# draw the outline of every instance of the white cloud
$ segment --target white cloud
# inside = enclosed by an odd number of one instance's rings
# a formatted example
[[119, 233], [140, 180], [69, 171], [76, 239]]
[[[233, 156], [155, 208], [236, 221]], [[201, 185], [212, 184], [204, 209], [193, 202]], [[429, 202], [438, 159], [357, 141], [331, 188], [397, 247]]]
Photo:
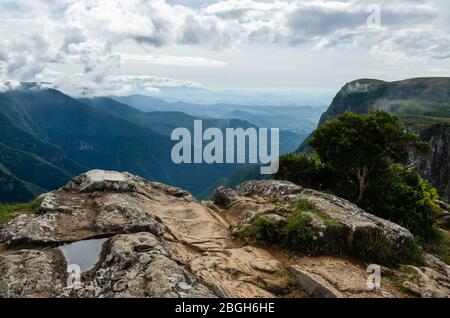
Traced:
[[198, 57], [182, 56], [158, 55], [154, 55], [130, 54], [121, 54], [121, 61], [128, 63], [151, 64], [173, 66], [203, 66], [218, 67], [222, 67], [228, 65], [225, 62], [212, 59]]
[[114, 75], [106, 76], [102, 82], [98, 82], [94, 77], [88, 76], [84, 73], [65, 73], [46, 70], [36, 76], [36, 80], [40, 82], [50, 82], [52, 87], [65, 92], [73, 96], [83, 96], [126, 95], [135, 92], [140, 92], [145, 91], [153, 94], [157, 94], [161, 88], [202, 88], [202, 84], [192, 81], [179, 80], [167, 77], [162, 77], [146, 75], [134, 76], [136, 75]]
[[[368, 2], [363, 0], [279, 0], [267, 1], [243, 0], [201, 1], [194, 7], [179, 4], [189, 2], [156, 0], [0, 0], [0, 51], [0, 78], [15, 80], [33, 80], [50, 74], [49, 63], [76, 64], [82, 66], [84, 72], [71, 75], [78, 80], [81, 75], [85, 79], [79, 82], [91, 84], [89, 90], [98, 90], [112, 83], [115, 72], [127, 64], [142, 64], [172, 66], [220, 67], [227, 66], [227, 62], [199, 56], [179, 56], [164, 54], [121, 53], [117, 47], [129, 43], [136, 43], [144, 47], [146, 51], [161, 47], [194, 46], [221, 51], [247, 45], [303, 46], [317, 50], [325, 50], [349, 47], [392, 59], [411, 58], [423, 60], [450, 60], [450, 38], [449, 25], [440, 18], [446, 6], [442, 0], [376, 0], [381, 9], [381, 28], [375, 30], [366, 28]], [[133, 88], [133, 84], [123, 88], [123, 92]], [[146, 84], [151, 91], [153, 86]]]

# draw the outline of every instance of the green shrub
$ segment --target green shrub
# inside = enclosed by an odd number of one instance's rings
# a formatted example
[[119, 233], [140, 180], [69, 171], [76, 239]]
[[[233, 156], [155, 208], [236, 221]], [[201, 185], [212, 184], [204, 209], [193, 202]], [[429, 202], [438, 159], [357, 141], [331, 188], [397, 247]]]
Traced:
[[316, 211], [317, 209], [315, 205], [309, 201], [305, 199], [299, 198], [301, 199], [298, 199], [296, 206], [297, 211], [308, 211], [313, 212], [311, 211]]
[[322, 254], [326, 252], [326, 246], [320, 243], [317, 231], [312, 227], [310, 223], [311, 221], [309, 217], [300, 212], [296, 211], [291, 214], [288, 219], [287, 223], [282, 231], [283, 245], [290, 250], [301, 251], [311, 254], [317, 255]]
[[433, 232], [433, 226], [440, 211], [440, 207], [434, 203], [438, 198], [437, 190], [433, 187], [425, 180], [421, 178], [417, 172], [411, 169], [404, 168], [399, 165], [392, 165], [388, 173], [383, 178], [379, 178], [368, 190], [368, 196], [362, 205], [368, 212], [391, 221], [407, 228], [414, 234], [426, 240], [432, 236]]
[[310, 144], [318, 152], [310, 154], [292, 154], [281, 157], [279, 171], [275, 177], [293, 182], [302, 186], [331, 193], [355, 203], [368, 212], [398, 224], [410, 230], [415, 235], [427, 241], [433, 234], [433, 227], [440, 209], [434, 202], [438, 199], [438, 191], [412, 169], [402, 167], [411, 151], [415, 151], [419, 154], [427, 153], [429, 146], [412, 134], [404, 132], [395, 116], [380, 111], [365, 115], [347, 113], [323, 125], [315, 132]]
[[319, 190], [325, 190], [330, 188], [330, 184], [333, 180], [334, 172], [321, 162], [316, 154], [305, 154], [288, 154], [280, 157], [279, 166], [279, 170], [275, 176], [276, 179], [290, 181], [307, 188], [311, 188]]
[[359, 115], [349, 112], [339, 115], [336, 119], [328, 121], [319, 127], [313, 134], [310, 144], [314, 149], [322, 162], [335, 171], [345, 175], [348, 180], [352, 180], [358, 184], [355, 192], [348, 195], [348, 197], [356, 197], [356, 202], [361, 203], [365, 197], [368, 186], [374, 178], [378, 177], [379, 173], [392, 163], [407, 163], [411, 152], [414, 151], [419, 155], [431, 152], [431, 147], [420, 139], [417, 135], [408, 132], [400, 126], [398, 117], [384, 111], [375, 111], [368, 114]]
[[279, 229], [277, 223], [273, 221], [266, 218], [259, 214], [253, 219], [250, 225], [239, 231], [239, 236], [245, 239], [249, 239], [260, 245], [266, 246], [267, 245], [275, 245], [279, 243], [280, 236], [279, 235]]
[[[367, 188], [365, 198], [358, 205], [370, 213], [398, 224], [407, 228], [415, 235], [427, 240], [432, 234], [437, 215], [441, 209], [433, 202], [439, 198], [436, 189], [428, 182], [420, 177], [416, 170], [405, 168], [398, 164], [393, 164], [378, 172], [378, 176], [373, 176]], [[319, 190], [326, 191], [355, 202], [356, 200], [354, 188], [356, 184], [350, 180], [346, 180], [335, 173], [324, 174], [320, 177], [316, 174], [317, 178], [323, 178], [319, 184], [306, 183], [299, 176], [309, 175], [309, 169], [303, 172], [287, 173], [285, 167], [284, 172], [278, 173], [278, 177], [282, 175], [292, 182]], [[312, 163], [316, 160], [304, 154], [300, 156], [293, 155], [288, 158], [293, 167], [296, 160], [302, 163], [298, 165], [303, 167], [306, 162]], [[308, 202], [298, 202], [300, 210], [306, 211], [317, 212]], [[307, 178], [315, 179], [312, 174]]]
[[356, 258], [363, 261], [372, 262], [387, 266], [401, 263], [414, 264], [419, 264], [423, 262], [423, 252], [420, 246], [413, 240], [403, 241], [401, 249], [391, 243], [382, 232], [377, 233], [372, 230], [366, 230], [362, 229], [354, 233], [353, 240], [353, 253]]

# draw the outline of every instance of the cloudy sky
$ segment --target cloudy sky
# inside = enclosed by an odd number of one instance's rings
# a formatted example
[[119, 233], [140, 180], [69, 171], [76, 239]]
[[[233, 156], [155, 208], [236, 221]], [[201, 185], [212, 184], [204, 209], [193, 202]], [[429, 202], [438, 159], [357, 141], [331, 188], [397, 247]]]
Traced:
[[247, 103], [266, 103], [327, 104], [343, 84], [357, 78], [367, 77], [392, 80], [424, 76], [450, 76], [450, 0], [333, 0], [225, 0], [221, 1], [203, 0], [0, 0], [0, 82], [36, 81], [47, 82], [71, 95], [121, 95], [140, 93], [171, 99], [182, 99], [201, 102], [228, 101]]

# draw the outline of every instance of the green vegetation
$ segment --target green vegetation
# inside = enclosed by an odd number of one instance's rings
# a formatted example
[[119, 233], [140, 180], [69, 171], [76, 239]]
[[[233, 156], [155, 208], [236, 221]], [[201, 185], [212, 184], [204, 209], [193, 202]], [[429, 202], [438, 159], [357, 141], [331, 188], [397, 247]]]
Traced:
[[313, 188], [318, 190], [327, 189], [332, 185], [326, 183], [330, 178], [326, 177], [332, 173], [331, 169], [327, 169], [326, 165], [323, 163], [315, 153], [309, 155], [304, 153], [298, 154], [293, 153], [285, 155], [280, 158], [280, 165], [279, 170], [275, 176], [276, 178], [294, 181], [298, 181], [298, 184], [308, 188]]
[[[323, 162], [315, 152], [308, 154], [304, 153], [296, 154], [288, 154], [280, 157], [280, 165], [279, 170], [275, 176], [276, 179], [287, 180], [295, 183], [307, 188], [311, 188], [321, 191], [333, 192], [343, 197], [348, 198], [345, 194], [354, 193], [354, 184], [347, 182], [345, 177], [341, 175], [339, 171], [332, 169]], [[331, 191], [332, 189], [340, 190], [338, 192]]]
[[[357, 80], [347, 85], [340, 90], [334, 99], [332, 103], [322, 118], [320, 124], [322, 124], [327, 120], [331, 120], [335, 118], [346, 111], [353, 112], [359, 114], [367, 113], [375, 108], [386, 109], [400, 117], [408, 116], [420, 119], [422, 117], [450, 117], [450, 113], [448, 99], [445, 94], [448, 90], [450, 83], [449, 78], [416, 78], [402, 81], [392, 82], [386, 82], [368, 79]], [[353, 89], [358, 86], [367, 88], [365, 89]]]
[[303, 251], [309, 254], [316, 255], [325, 254], [327, 251], [327, 246], [318, 238], [318, 231], [311, 226], [311, 219], [300, 211], [294, 211], [289, 217], [286, 224], [281, 232], [283, 245], [291, 250], [298, 251]]
[[0, 204], [0, 224], [5, 223], [19, 214], [28, 213], [33, 213], [37, 211], [43, 200], [42, 198], [38, 198], [28, 203], [8, 204]]
[[388, 265], [392, 265], [400, 263], [419, 264], [423, 263], [423, 252], [420, 246], [413, 240], [407, 242], [403, 242], [402, 249], [399, 249], [386, 239], [383, 233], [376, 233], [372, 231], [368, 231], [360, 230], [354, 234], [353, 252], [355, 257], [358, 259], [369, 262], [374, 262], [378, 264]]
[[[24, 202], [32, 198], [38, 189], [47, 192], [58, 188], [74, 176], [92, 169], [100, 169], [129, 172], [150, 179], [186, 189], [199, 198], [210, 198], [214, 188], [219, 185], [230, 184], [261, 177], [259, 166], [246, 168], [247, 164], [179, 165], [172, 162], [171, 151], [174, 143], [170, 138], [170, 134], [174, 128], [181, 127], [192, 128], [194, 119], [201, 119], [178, 111], [143, 112], [108, 98], [101, 98], [76, 100], [54, 89], [23, 88], [0, 92], [0, 143], [5, 146], [0, 148], [0, 161], [11, 173], [7, 180], [0, 183], [0, 202]], [[229, 128], [244, 128], [255, 127], [254, 123], [239, 119], [207, 118], [203, 118], [204, 128], [216, 127], [222, 130]], [[292, 120], [292, 114], [306, 113], [314, 117], [318, 115], [319, 109], [308, 107], [290, 107], [290, 116], [279, 110], [277, 116], [273, 116], [273, 111], [265, 110], [267, 114], [258, 117], [279, 120], [279, 115], [285, 117], [284, 121], [296, 127], [299, 123]], [[284, 126], [280, 126], [280, 144], [282, 152], [292, 151], [306, 135], [286, 131]], [[305, 119], [312, 129], [313, 123]]]
[[405, 266], [399, 266], [396, 270], [397, 273], [393, 273], [388, 275], [383, 275], [381, 278], [390, 284], [399, 292], [404, 296], [408, 298], [414, 297], [418, 297], [418, 295], [414, 294], [411, 290], [405, 287], [404, 284], [406, 280], [404, 276], [412, 278], [412, 279], [417, 278], [418, 275], [417, 272], [410, 268]]
[[415, 116], [407, 115], [400, 117], [400, 123], [405, 127], [413, 131], [421, 132], [435, 125], [439, 125], [443, 124], [449, 126], [450, 126], [450, 118], [437, 117]]
[[280, 232], [279, 225], [275, 222], [266, 218], [262, 215], [259, 214], [253, 219], [251, 224], [240, 231], [238, 235], [240, 237], [243, 239], [249, 239], [258, 245], [264, 246], [277, 245], [280, 241]]
[[417, 150], [425, 152], [430, 150], [428, 144], [421, 142], [417, 136], [403, 130], [399, 124], [398, 117], [383, 111], [376, 111], [366, 115], [357, 115], [353, 113], [345, 113], [319, 127], [313, 134], [310, 144], [315, 150], [322, 162], [332, 169], [354, 178], [358, 185], [357, 202], [362, 202], [371, 176], [376, 175], [388, 165], [395, 162], [406, 164], [410, 150]]
[[[322, 125], [328, 121], [335, 119], [345, 112], [352, 112], [358, 114], [365, 114], [377, 109], [381, 109], [397, 115], [402, 127], [421, 136], [426, 141], [434, 141], [433, 146], [437, 147], [439, 143], [445, 136], [441, 136], [442, 128], [448, 135], [450, 131], [450, 106], [448, 96], [450, 84], [450, 78], [416, 78], [392, 82], [386, 82], [369, 79], [360, 79], [347, 84], [337, 94], [327, 110], [322, 116], [318, 125]], [[449, 180], [448, 176], [449, 170], [444, 164], [447, 159], [444, 151], [441, 155], [428, 158], [426, 172], [430, 182], [437, 187], [444, 198], [449, 198]], [[311, 151], [310, 143], [311, 134], [300, 147], [298, 151]], [[425, 172], [425, 166], [418, 166], [419, 171]], [[440, 126], [441, 131], [437, 130]]]
[[400, 165], [392, 165], [387, 173], [383, 173], [382, 178], [375, 178], [372, 182], [371, 189], [363, 206], [366, 210], [383, 218], [390, 220], [407, 228], [414, 234], [426, 239], [432, 239], [434, 230], [433, 226], [440, 211], [440, 207], [435, 202], [438, 198], [437, 190], [433, 187], [425, 180], [421, 178], [415, 170], [401, 167]]
[[410, 99], [405, 99], [401, 100], [390, 100], [390, 106], [394, 113], [398, 114], [400, 116], [430, 117], [450, 118], [450, 105], [445, 103], [430, 102], [426, 101], [422, 101]]
[[306, 211], [310, 211], [317, 210], [315, 205], [309, 201], [305, 199], [301, 199], [301, 197], [297, 202], [296, 207], [297, 211], [303, 212]]
[[351, 113], [346, 113], [318, 128], [312, 137], [311, 144], [316, 152], [310, 154], [288, 155], [280, 158], [280, 169], [275, 178], [288, 180], [303, 186], [333, 193], [356, 203], [370, 213], [392, 221], [409, 229], [412, 233], [428, 240], [433, 234], [433, 226], [440, 209], [434, 202], [438, 197], [437, 190], [424, 180], [412, 169], [401, 166], [407, 162], [409, 152], [414, 150], [420, 153], [425, 153], [429, 150], [428, 146], [415, 135], [405, 132], [401, 127], [397, 117], [382, 111], [379, 111], [365, 115], [358, 115]]
[[[65, 171], [72, 175], [78, 175], [88, 169], [70, 159], [56, 146], [42, 140], [41, 138], [37, 137], [39, 130], [36, 125], [31, 122], [30, 117], [23, 114], [14, 108], [19, 108], [16, 103], [9, 104], [5, 96], [0, 96], [0, 104], [2, 108], [0, 112], [0, 142], [12, 148], [32, 154]], [[33, 127], [38, 131], [34, 133], [32, 128]]]
[[446, 134], [450, 132], [450, 118], [448, 118], [448, 122], [444, 122], [436, 123], [428, 127], [427, 129], [423, 130], [423, 137], [427, 139], [431, 138], [431, 137], [443, 134]]
[[[245, 227], [239, 233], [239, 237], [250, 240], [259, 245], [278, 245], [293, 251], [302, 252], [313, 255], [319, 255], [329, 253], [340, 253], [339, 246], [342, 246], [344, 237], [343, 226], [331, 218], [325, 213], [317, 209], [315, 205], [307, 200], [301, 199], [297, 202], [295, 210], [285, 212], [286, 222], [276, 222], [268, 218], [262, 214], [257, 215], [249, 226]], [[325, 229], [317, 229], [313, 227], [311, 223], [312, 219], [308, 213], [314, 214], [321, 218], [328, 227]]]
[[297, 201], [296, 210], [298, 212], [310, 212], [316, 215], [330, 227], [340, 227], [341, 225], [336, 220], [332, 218], [327, 214], [317, 208], [314, 204], [309, 201], [305, 199], [300, 199]]
[[8, 167], [8, 169], [13, 175], [19, 179], [24, 180], [44, 189], [55, 189], [63, 186], [75, 176], [63, 170], [35, 155], [15, 148], [10, 147], [0, 142], [0, 162], [3, 166]]
[[31, 200], [40, 194], [45, 192], [45, 190], [25, 181], [21, 180], [16, 177], [5, 167], [0, 163], [0, 203], [21, 202], [25, 202]]
[[433, 236], [431, 240], [422, 243], [426, 251], [436, 256], [446, 263], [446, 264], [450, 265], [450, 234], [448, 231], [440, 229], [436, 229]]

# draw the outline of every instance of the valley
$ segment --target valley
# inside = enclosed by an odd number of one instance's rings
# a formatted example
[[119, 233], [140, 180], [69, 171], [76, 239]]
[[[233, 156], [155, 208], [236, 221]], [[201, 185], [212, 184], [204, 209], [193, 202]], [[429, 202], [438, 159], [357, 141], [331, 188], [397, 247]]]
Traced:
[[[56, 189], [81, 172], [97, 168], [131, 172], [149, 179], [185, 188], [201, 198], [211, 197], [213, 186], [227, 183], [234, 173], [248, 165], [244, 164], [214, 164], [176, 165], [171, 158], [171, 150], [175, 143], [170, 138], [171, 133], [175, 128], [182, 127], [193, 130], [194, 120], [202, 120], [205, 128], [218, 128], [224, 132], [226, 128], [260, 128], [252, 122], [238, 118], [215, 118], [208, 106], [191, 106], [178, 102], [174, 108], [168, 103], [143, 96], [138, 100], [148, 106], [135, 108], [134, 98], [129, 98], [134, 107], [108, 97], [88, 98], [75, 99], [57, 90], [42, 88], [37, 84], [23, 84], [21, 88], [0, 93], [0, 159], [2, 178], [0, 186], [0, 202], [12, 203], [32, 200], [37, 194]], [[283, 107], [272, 107], [265, 114], [261, 114], [258, 106], [247, 106], [245, 110], [255, 112], [259, 118], [266, 118], [266, 122], [257, 122], [278, 125], [271, 128], [280, 128], [280, 153], [292, 152], [312, 128], [315, 123], [306, 124], [300, 123], [291, 131], [282, 126], [283, 122], [273, 120], [279, 113], [281, 118], [287, 109]], [[297, 116], [317, 120], [322, 110], [309, 107], [293, 107], [289, 110], [297, 112]], [[195, 116], [181, 111], [191, 112], [195, 108], [203, 109]], [[147, 112], [141, 110], [153, 110]]]

